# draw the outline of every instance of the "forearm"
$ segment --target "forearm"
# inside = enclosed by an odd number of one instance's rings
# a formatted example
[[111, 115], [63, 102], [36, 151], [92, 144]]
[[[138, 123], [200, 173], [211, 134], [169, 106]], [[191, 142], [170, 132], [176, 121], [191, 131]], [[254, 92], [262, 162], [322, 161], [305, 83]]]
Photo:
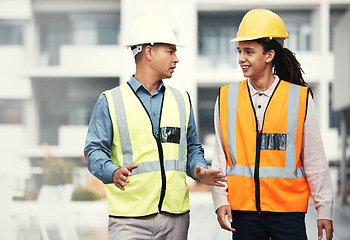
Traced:
[[201, 166], [199, 167], [207, 168], [207, 163], [204, 157], [204, 150], [201, 144], [199, 143], [198, 138], [193, 112], [191, 107], [189, 122], [187, 130], [187, 170], [186, 168], [187, 175], [196, 180], [197, 180], [194, 174], [194, 173], [196, 166]]
[[304, 167], [311, 194], [313, 198], [315, 207], [318, 213], [318, 219], [332, 219], [333, 197], [333, 193], [332, 184], [329, 172], [328, 163], [325, 154], [318, 123], [316, 113], [312, 99], [310, 98], [308, 107], [308, 111], [304, 126], [303, 139], [303, 155]]
[[105, 152], [102, 151], [97, 148], [94, 148], [88, 145], [85, 148], [84, 153], [88, 169], [91, 173], [92, 174], [99, 179], [105, 184], [113, 183], [113, 179], [112, 178], [114, 171], [118, 169], [118, 168]]
[[[226, 156], [223, 145], [219, 118], [218, 115], [218, 105], [216, 101], [216, 103], [214, 113], [214, 123], [216, 136], [214, 148], [214, 153], [212, 163], [212, 169], [216, 169], [220, 170], [222, 174], [226, 175]], [[217, 187], [213, 186], [212, 189], [212, 197], [214, 204], [214, 206], [215, 210], [224, 205], [229, 205], [228, 201], [227, 182], [222, 183], [226, 186], [224, 187]]]
[[84, 149], [84, 153], [87, 165], [90, 172], [104, 183], [106, 184], [113, 183], [112, 177], [115, 170], [118, 168], [110, 158], [112, 153], [110, 145], [112, 141], [113, 137], [113, 129], [109, 114], [108, 105], [105, 96], [101, 96], [98, 100], [96, 104], [92, 113], [89, 126]]

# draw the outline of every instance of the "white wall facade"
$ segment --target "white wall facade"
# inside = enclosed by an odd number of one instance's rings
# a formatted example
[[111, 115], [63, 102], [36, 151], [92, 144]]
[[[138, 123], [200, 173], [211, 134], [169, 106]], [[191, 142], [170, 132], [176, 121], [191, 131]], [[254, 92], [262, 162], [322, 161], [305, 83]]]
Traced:
[[[215, 17], [225, 13], [240, 14], [254, 8], [264, 8], [296, 15], [301, 11], [307, 12], [306, 18], [310, 19], [311, 37], [309, 50], [298, 51], [293, 49], [305, 72], [305, 79], [314, 89], [314, 98], [318, 113], [320, 126], [328, 160], [338, 160], [338, 135], [335, 128], [330, 128], [329, 117], [329, 86], [334, 80], [334, 53], [329, 49], [331, 9], [341, 9], [341, 15], [349, 9], [350, 0], [309, 0], [286, 2], [274, 0], [265, 1], [191, 0], [181, 0], [177, 1], [163, 0], [146, 1], [138, 0], [82, 0], [66, 1], [46, 0], [19, 1], [24, 8], [22, 14], [9, 16], [0, 12], [0, 19], [5, 20], [24, 20], [23, 35], [23, 43], [15, 46], [0, 46], [1, 79], [0, 101], [15, 99], [23, 101], [23, 120], [21, 125], [24, 129], [20, 138], [25, 140], [25, 146], [12, 154], [14, 159], [28, 159], [42, 154], [43, 150], [41, 146], [43, 139], [42, 132], [45, 115], [41, 107], [45, 98], [40, 99], [39, 83], [60, 85], [58, 80], [65, 84], [81, 79], [75, 83], [84, 84], [85, 77], [98, 85], [104, 81], [103, 86], [113, 86], [113, 79], [117, 79], [116, 84], [125, 83], [135, 71], [134, 63], [131, 52], [123, 46], [128, 30], [136, 18], [147, 14], [162, 15], [173, 25], [178, 39], [185, 47], [179, 48], [177, 53], [180, 61], [172, 79], [165, 80], [165, 83], [181, 89], [187, 90], [190, 94], [197, 122], [207, 121], [199, 118], [198, 88], [215, 87], [243, 79], [242, 74], [236, 63], [236, 52], [229, 53], [228, 60], [213, 65], [212, 59], [200, 56], [199, 49], [198, 28], [201, 24], [197, 18], [200, 13], [213, 13]], [[42, 52], [44, 39], [43, 30], [43, 16], [54, 14], [68, 22], [91, 13], [97, 22], [105, 14], [119, 15], [119, 41], [115, 44], [66, 44], [62, 44], [57, 51], [59, 58], [59, 64], [50, 65]], [[81, 134], [87, 126], [88, 120], [79, 121], [86, 124], [76, 124], [79, 120], [68, 120], [61, 124], [57, 122], [56, 140], [52, 145], [54, 153], [61, 156], [79, 158], [82, 154]], [[72, 139], [78, 139], [80, 145], [62, 143], [62, 139], [67, 139], [67, 130], [75, 126], [77, 130], [71, 131]], [[210, 136], [204, 146], [210, 156], [213, 143]], [[14, 1], [1, 1], [2, 6], [12, 9]], [[87, 99], [95, 88], [93, 88], [81, 95]], [[94, 102], [100, 93], [96, 90]], [[204, 130], [197, 126], [199, 133]], [[10, 147], [13, 142], [6, 142]], [[290, 22], [287, 17], [286, 26]], [[233, 31], [230, 36], [236, 36]], [[8, 123], [0, 124], [6, 127]], [[84, 18], [84, 23], [89, 24]]]

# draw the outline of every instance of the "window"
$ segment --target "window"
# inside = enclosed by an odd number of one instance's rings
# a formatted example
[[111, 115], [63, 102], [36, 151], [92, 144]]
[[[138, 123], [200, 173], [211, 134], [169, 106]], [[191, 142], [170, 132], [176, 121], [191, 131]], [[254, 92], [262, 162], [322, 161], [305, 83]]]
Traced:
[[285, 42], [285, 46], [292, 51], [311, 51], [311, 41], [312, 33], [311, 35], [312, 30], [311, 25], [311, 14], [312, 14], [311, 10], [285, 10], [280, 11], [273, 11], [277, 14], [282, 18], [285, 24], [289, 37]]
[[334, 94], [332, 90], [333, 84], [334, 83], [329, 83], [329, 106], [328, 104], [329, 112], [329, 127], [332, 128], [338, 128], [339, 130], [340, 124], [340, 116], [339, 112], [335, 112], [333, 109], [332, 99], [333, 99], [332, 95]]
[[0, 124], [22, 124], [23, 122], [23, 102], [22, 100], [2, 99], [0, 101], [0, 113], [1, 111], [0, 118]]
[[23, 30], [24, 24], [25, 22], [21, 20], [0, 20], [0, 45], [22, 45], [23, 43]]
[[[217, 67], [224, 64], [233, 67], [237, 66], [236, 42], [230, 42], [236, 35], [241, 21], [246, 11], [223, 11], [219, 12], [198, 12], [198, 52], [199, 58], [212, 67]], [[286, 11], [274, 11], [283, 19], [290, 37], [286, 42], [286, 46], [293, 51], [311, 51], [311, 23], [310, 21], [311, 11], [307, 10], [290, 10]]]
[[39, 114], [38, 119], [39, 121], [38, 126], [40, 126], [39, 133], [39, 143], [46, 142], [52, 145], [58, 144], [58, 131], [61, 125], [88, 125], [93, 108], [100, 94], [104, 91], [110, 89], [119, 85], [119, 79], [113, 78], [53, 78], [49, 79], [43, 78], [35, 78], [33, 81], [34, 95], [36, 98], [36, 105]]
[[120, 21], [118, 14], [112, 14], [104, 13], [103, 15], [90, 13], [88, 14], [72, 14], [70, 17], [70, 22], [72, 30], [72, 43], [77, 45], [81, 44], [104, 45], [111, 44], [109, 45], [114, 45], [119, 43]]
[[198, 128], [199, 138], [200, 142], [205, 144], [205, 140], [208, 135], [212, 135], [215, 134], [214, 125], [214, 112], [215, 102], [219, 92], [219, 86], [215, 87], [198, 87]]
[[119, 43], [120, 21], [120, 17], [119, 13], [85, 13], [83, 14], [79, 13], [74, 14], [62, 13], [52, 13], [48, 14], [39, 14], [38, 18], [40, 25], [41, 57], [43, 62], [49, 65], [59, 65], [59, 53], [62, 45], [115, 45]]
[[234, 59], [235, 56], [237, 56], [236, 51], [237, 44], [229, 41], [234, 38], [241, 20], [243, 18], [244, 12], [198, 12], [198, 53], [200, 57], [206, 59], [212, 67], [216, 67], [220, 65], [225, 64], [231, 66], [235, 66], [236, 61]]

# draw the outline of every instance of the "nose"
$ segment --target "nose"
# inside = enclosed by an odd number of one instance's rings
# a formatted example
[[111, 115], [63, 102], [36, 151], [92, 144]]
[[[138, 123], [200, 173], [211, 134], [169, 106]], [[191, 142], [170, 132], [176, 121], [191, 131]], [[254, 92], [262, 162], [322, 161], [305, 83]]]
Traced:
[[176, 63], [180, 62], [179, 61], [179, 60], [176, 54], [174, 54], [174, 60], [172, 60]]
[[240, 64], [244, 62], [245, 62], [246, 58], [245, 57], [242, 53], [238, 53], [238, 63]]

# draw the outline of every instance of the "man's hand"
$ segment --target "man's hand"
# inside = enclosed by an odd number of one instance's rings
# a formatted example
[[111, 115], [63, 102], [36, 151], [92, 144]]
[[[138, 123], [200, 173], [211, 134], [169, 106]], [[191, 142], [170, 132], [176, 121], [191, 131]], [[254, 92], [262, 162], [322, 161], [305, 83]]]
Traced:
[[321, 240], [323, 236], [323, 229], [325, 229], [326, 233], [326, 240], [332, 240], [333, 236], [333, 230], [334, 232], [333, 225], [333, 224], [331, 220], [330, 220], [321, 219], [317, 221], [318, 235], [318, 239]]
[[217, 213], [217, 219], [222, 229], [230, 231], [235, 231], [235, 229], [233, 228], [231, 228], [231, 224], [228, 224], [226, 220], [226, 215], [229, 222], [232, 223], [232, 216], [231, 209], [229, 205], [226, 205], [219, 207], [216, 213]]
[[116, 170], [113, 174], [113, 181], [116, 187], [117, 187], [123, 191], [126, 189], [124, 187], [126, 183], [129, 183], [129, 181], [128, 177], [132, 175], [132, 170], [138, 167], [138, 165], [137, 164], [133, 164], [131, 165], [125, 166], [121, 168]]
[[209, 185], [221, 187], [225, 187], [225, 185], [219, 182], [227, 182], [225, 175], [221, 174], [220, 170], [208, 169], [202, 167], [196, 166], [195, 171], [194, 169], [194, 174], [197, 179], [203, 183]]

